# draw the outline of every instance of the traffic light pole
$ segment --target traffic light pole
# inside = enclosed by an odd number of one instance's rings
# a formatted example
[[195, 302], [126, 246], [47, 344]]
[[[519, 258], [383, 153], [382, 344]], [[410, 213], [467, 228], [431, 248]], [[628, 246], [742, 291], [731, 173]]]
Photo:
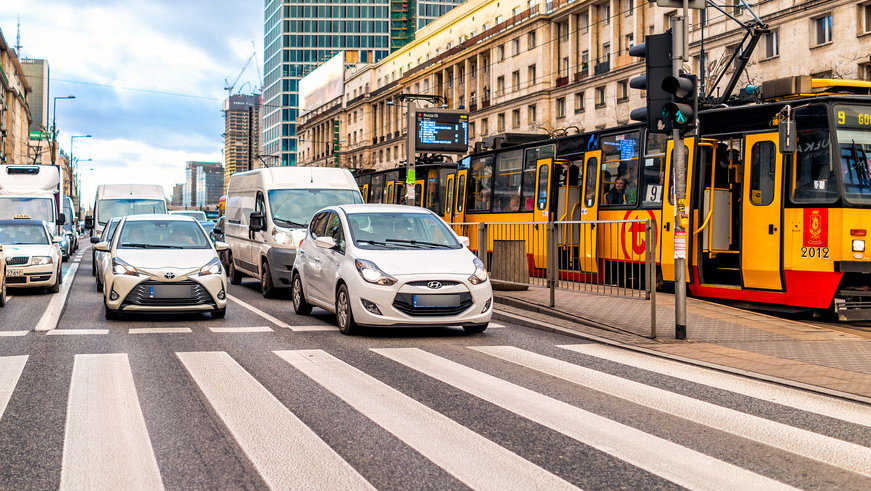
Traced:
[[[675, 193], [674, 240], [675, 296], [675, 339], [686, 339], [686, 273], [688, 216], [686, 206], [686, 192], [688, 160], [680, 128], [676, 124], [673, 130], [673, 152], [674, 180], [673, 187]], [[672, 75], [678, 78], [687, 54], [687, 32], [688, 0], [684, 0], [682, 15], [676, 15], [672, 17]]]

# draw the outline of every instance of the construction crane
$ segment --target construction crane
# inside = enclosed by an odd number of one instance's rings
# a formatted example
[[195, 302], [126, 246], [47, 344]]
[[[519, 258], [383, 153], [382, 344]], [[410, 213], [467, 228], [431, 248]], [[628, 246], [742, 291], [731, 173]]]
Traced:
[[252, 61], [255, 61], [255, 65], [257, 65], [258, 80], [257, 81], [259, 85], [261, 83], [260, 79], [261, 77], [259, 67], [256, 62], [257, 54], [256, 48], [252, 40], [252, 45], [253, 51], [251, 55], [246, 62], [238, 75], [235, 79], [231, 85], [226, 78], [225, 83], [224, 90], [228, 91], [228, 96], [232, 94], [233, 89], [234, 89]]

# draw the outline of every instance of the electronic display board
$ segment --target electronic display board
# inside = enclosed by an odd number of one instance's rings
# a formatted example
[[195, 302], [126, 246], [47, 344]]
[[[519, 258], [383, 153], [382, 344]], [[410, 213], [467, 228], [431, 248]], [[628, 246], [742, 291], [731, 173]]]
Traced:
[[414, 128], [414, 146], [415, 152], [467, 153], [468, 149], [468, 113], [464, 111], [437, 109], [415, 109], [411, 122]]

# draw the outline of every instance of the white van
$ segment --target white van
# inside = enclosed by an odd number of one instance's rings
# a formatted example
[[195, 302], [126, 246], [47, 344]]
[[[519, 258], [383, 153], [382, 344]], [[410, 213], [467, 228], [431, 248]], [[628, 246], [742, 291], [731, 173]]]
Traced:
[[108, 184], [98, 186], [95, 198], [94, 216], [86, 217], [86, 228], [94, 229], [94, 236], [100, 236], [103, 229], [111, 218], [143, 214], [167, 214], [166, 201], [162, 185], [142, 184]]
[[59, 225], [63, 223], [61, 212], [62, 206], [60, 191], [62, 187], [62, 181], [60, 167], [47, 165], [0, 165], [0, 219], [27, 218], [44, 221], [56, 235], [62, 235]]
[[259, 169], [233, 174], [230, 179], [227, 195], [224, 230], [215, 229], [215, 233], [224, 233], [225, 240], [230, 246], [228, 253], [228, 275], [232, 284], [240, 284], [244, 274], [259, 279], [262, 293], [267, 298], [277, 296], [279, 289], [289, 288], [297, 247], [305, 236], [307, 225], [315, 212], [327, 206], [364, 202], [352, 174], [345, 168], [279, 167]]

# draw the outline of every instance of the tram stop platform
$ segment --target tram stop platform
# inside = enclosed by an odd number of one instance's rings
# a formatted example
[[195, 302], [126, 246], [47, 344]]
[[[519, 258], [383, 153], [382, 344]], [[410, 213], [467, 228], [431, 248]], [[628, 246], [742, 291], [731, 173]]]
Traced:
[[562, 333], [646, 353], [871, 404], [871, 336], [838, 330], [838, 325], [833, 323], [830, 328], [812, 323], [781, 318], [693, 298], [687, 298], [687, 340], [674, 339], [674, 295], [660, 292], [656, 294], [657, 338], [650, 340], [651, 314], [650, 304], [647, 300], [563, 290], [555, 290], [555, 307], [549, 307], [549, 289], [531, 286], [526, 291], [494, 291], [496, 306], [493, 319], [545, 330]]

